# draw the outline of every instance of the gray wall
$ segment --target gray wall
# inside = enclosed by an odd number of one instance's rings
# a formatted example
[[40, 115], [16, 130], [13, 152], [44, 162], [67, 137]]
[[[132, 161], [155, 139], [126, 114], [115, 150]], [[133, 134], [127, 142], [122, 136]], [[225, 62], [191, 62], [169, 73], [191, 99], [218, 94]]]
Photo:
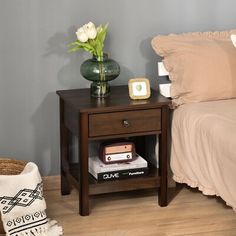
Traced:
[[127, 84], [128, 78], [136, 76], [145, 76], [150, 78], [152, 86], [157, 86], [156, 73], [156, 62], [157, 58], [150, 46], [150, 41], [153, 36], [173, 32], [217, 30], [236, 28], [235, 0], [92, 0], [88, 1], [82, 0], [0, 0], [0, 156], [7, 156], [37, 162], [43, 175], [53, 175], [59, 173], [59, 138], [58, 99], [54, 91], [63, 89], [89, 87], [89, 83], [80, 76], [79, 68], [82, 61], [90, 56], [85, 53], [79, 53], [71, 54], [67, 53], [67, 44], [75, 39], [75, 30], [79, 26], [92, 20], [96, 24], [109, 22], [109, 29], [107, 39], [105, 43], [105, 49], [113, 59], [117, 60], [121, 66], [121, 75], [111, 84]]

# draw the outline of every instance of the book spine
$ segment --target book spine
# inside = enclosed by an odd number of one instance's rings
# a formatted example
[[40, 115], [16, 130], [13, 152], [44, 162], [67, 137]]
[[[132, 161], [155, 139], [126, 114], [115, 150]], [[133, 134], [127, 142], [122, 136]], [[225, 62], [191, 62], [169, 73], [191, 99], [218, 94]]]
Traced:
[[100, 181], [115, 180], [120, 179], [124, 179], [136, 177], [144, 176], [148, 174], [148, 168], [135, 168], [137, 169], [120, 170], [116, 171], [106, 172], [98, 173], [97, 176], [97, 180]]
[[121, 164], [120, 166], [110, 167], [108, 163], [107, 166], [102, 167], [98, 168], [93, 166], [90, 167], [93, 168], [97, 173], [106, 172], [113, 172], [125, 170], [131, 170], [131, 169], [133, 170], [141, 168], [147, 168], [148, 166], [148, 164], [147, 163], [144, 163], [140, 164], [134, 164], [136, 165], [130, 164], [123, 164], [123, 165]]

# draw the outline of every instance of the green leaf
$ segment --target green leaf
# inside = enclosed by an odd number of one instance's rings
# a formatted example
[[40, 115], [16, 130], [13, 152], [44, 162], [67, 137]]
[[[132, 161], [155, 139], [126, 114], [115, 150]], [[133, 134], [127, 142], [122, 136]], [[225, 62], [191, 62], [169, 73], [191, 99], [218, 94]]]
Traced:
[[76, 47], [72, 48], [71, 48], [67, 51], [71, 52], [75, 52], [81, 49], [82, 48]]
[[102, 29], [100, 36], [99, 34], [100, 39], [100, 43], [101, 41], [103, 43], [105, 39], [107, 31], [108, 25], [107, 23]]
[[101, 25], [98, 27], [97, 28], [97, 37], [95, 39], [95, 43], [96, 47], [95, 45], [96, 54], [97, 56], [102, 57], [103, 55], [103, 50], [104, 44], [103, 44], [105, 39], [108, 26], [108, 24], [104, 25], [106, 26]]

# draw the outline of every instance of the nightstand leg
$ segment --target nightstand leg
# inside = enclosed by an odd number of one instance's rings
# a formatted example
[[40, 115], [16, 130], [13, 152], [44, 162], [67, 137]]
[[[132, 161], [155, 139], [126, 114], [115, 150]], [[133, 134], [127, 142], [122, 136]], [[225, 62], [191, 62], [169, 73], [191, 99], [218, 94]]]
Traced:
[[167, 206], [168, 204], [168, 151], [167, 151], [169, 147], [168, 140], [169, 117], [169, 110], [168, 106], [164, 106], [162, 109], [162, 115], [161, 119], [162, 125], [162, 131], [160, 137], [160, 150], [159, 155], [160, 153], [159, 163], [160, 179], [160, 183], [159, 198], [158, 196], [160, 206]]
[[79, 182], [79, 211], [81, 216], [85, 216], [89, 215], [89, 184], [88, 180], [89, 176], [88, 169], [88, 158], [89, 154], [88, 149], [88, 114], [84, 113], [83, 112], [80, 116], [80, 124], [79, 151], [79, 171], [80, 175]]
[[64, 122], [64, 103], [62, 99], [60, 99], [60, 159], [61, 167], [60, 165], [61, 175], [61, 194], [64, 195], [70, 194], [71, 187], [68, 178], [69, 172], [69, 168], [68, 157], [69, 159], [68, 153], [69, 153], [68, 149], [69, 141], [68, 142], [69, 136], [69, 132], [67, 128], [65, 127]]

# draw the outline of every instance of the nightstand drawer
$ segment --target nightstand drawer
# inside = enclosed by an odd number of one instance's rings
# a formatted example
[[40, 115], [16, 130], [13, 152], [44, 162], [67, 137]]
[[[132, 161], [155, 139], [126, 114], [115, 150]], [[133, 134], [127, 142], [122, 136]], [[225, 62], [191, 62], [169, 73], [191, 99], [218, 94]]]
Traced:
[[109, 135], [113, 135], [131, 133], [144, 132], [153, 131], [157, 131], [161, 129], [161, 109], [148, 109], [146, 110], [141, 110], [121, 112], [104, 113], [98, 114], [93, 114], [89, 115], [89, 136], [92, 137]]

